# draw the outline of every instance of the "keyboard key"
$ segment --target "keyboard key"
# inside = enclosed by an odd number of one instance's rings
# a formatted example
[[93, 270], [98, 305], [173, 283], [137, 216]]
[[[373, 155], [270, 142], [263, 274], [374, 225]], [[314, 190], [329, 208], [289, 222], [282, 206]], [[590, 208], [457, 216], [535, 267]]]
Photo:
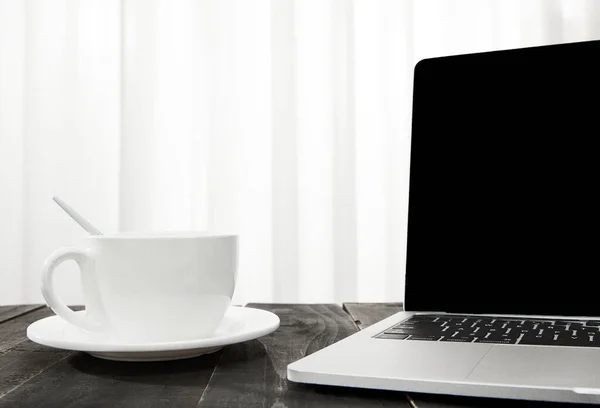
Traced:
[[452, 322], [448, 323], [448, 325], [449, 327], [457, 329], [458, 328], [467, 328], [471, 326], [472, 324], [461, 322], [457, 322], [455, 323]]
[[397, 325], [399, 327], [417, 326], [424, 327], [440, 327], [440, 324], [436, 322], [430, 321], [429, 321], [409, 320], [411, 321], [403, 322]]
[[401, 329], [392, 328], [385, 331], [386, 334], [391, 334], [404, 335], [408, 336], [414, 334], [415, 334], [416, 330], [402, 329]]
[[491, 342], [497, 342], [510, 341], [516, 343], [520, 335], [508, 335], [490, 334], [492, 335], [487, 335], [483, 337], [480, 337], [477, 339], [484, 340]]
[[[513, 321], [508, 321], [506, 324], [506, 328], [523, 328], [524, 326], [524, 324], [520, 321], [515, 320]], [[533, 326], [532, 324], [531, 327]]]
[[376, 338], [389, 339], [405, 340], [408, 336], [408, 335], [389, 333], [383, 333], [378, 335], [377, 334]]
[[455, 327], [450, 327], [450, 329], [456, 332], [465, 333], [471, 332], [473, 329], [472, 327], [468, 326], [453, 326]]
[[390, 329], [386, 330], [386, 333], [390, 332], [391, 333], [425, 336], [439, 334], [443, 329], [438, 326], [418, 325], [414, 325], [410, 326], [406, 325], [407, 326], [394, 327]]
[[440, 339], [442, 337], [440, 336], [423, 336], [413, 335], [409, 337], [408, 340], [412, 340], [431, 341], [436, 341]]
[[473, 342], [477, 343], [481, 343], [502, 344], [515, 344], [518, 340], [514, 338], [492, 339], [478, 338]]
[[444, 337], [439, 341], [450, 342], [471, 342], [475, 339], [472, 337], [466, 336], [458, 336], [454, 337]]
[[413, 321], [433, 321], [437, 319], [439, 319], [439, 317], [431, 315], [415, 315], [411, 317], [412, 322]]
[[521, 333], [517, 332], [513, 332], [509, 333], [506, 333], [499, 337], [497, 338], [504, 339], [514, 339], [516, 342], [521, 335]]
[[587, 321], [586, 324], [588, 326], [600, 326], [600, 321], [596, 320], [589, 320], [591, 321]]
[[527, 335], [523, 337], [519, 340], [519, 344], [530, 345], [545, 345], [552, 339], [550, 339], [546, 337], [534, 335]]

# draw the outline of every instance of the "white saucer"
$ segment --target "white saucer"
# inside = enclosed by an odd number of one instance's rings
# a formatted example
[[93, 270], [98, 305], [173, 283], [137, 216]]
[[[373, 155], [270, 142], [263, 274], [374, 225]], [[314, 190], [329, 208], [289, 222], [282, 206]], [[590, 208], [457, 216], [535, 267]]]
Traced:
[[154, 343], [146, 343], [136, 344], [119, 342], [107, 335], [84, 331], [66, 322], [58, 316], [51, 316], [32, 323], [27, 330], [27, 337], [37, 343], [55, 348], [87, 352], [94, 356], [105, 359], [121, 361], [159, 361], [189, 358], [214, 352], [227, 345], [254, 339], [275, 331], [279, 326], [280, 322], [278, 316], [270, 312], [258, 309], [243, 307], [230, 307], [220, 325], [211, 336], [194, 340]]

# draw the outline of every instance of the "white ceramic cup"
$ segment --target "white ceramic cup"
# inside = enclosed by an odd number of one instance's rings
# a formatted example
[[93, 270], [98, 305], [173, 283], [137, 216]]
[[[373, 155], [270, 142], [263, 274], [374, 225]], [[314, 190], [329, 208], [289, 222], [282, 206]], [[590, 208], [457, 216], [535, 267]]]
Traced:
[[[234, 235], [189, 232], [187, 233], [117, 234], [86, 237], [86, 249], [67, 248], [56, 250], [46, 261], [43, 268], [41, 289], [45, 300], [55, 313], [70, 323], [83, 329], [105, 333], [122, 341], [137, 342], [166, 342], [196, 339], [210, 335], [222, 320], [233, 296], [237, 274], [238, 252], [238, 238]], [[54, 287], [53, 278], [55, 267], [67, 260], [73, 260], [78, 264], [81, 275], [86, 313], [74, 312], [58, 297]]]

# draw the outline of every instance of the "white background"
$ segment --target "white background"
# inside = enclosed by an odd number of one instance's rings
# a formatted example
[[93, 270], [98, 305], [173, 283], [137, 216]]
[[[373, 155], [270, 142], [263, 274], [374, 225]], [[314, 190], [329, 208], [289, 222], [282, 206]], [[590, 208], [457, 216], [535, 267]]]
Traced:
[[[0, 304], [40, 302], [39, 279], [42, 262], [56, 247], [82, 245], [83, 232], [50, 201], [53, 194], [63, 197], [104, 232], [191, 229], [238, 232], [241, 240], [239, 281], [235, 302], [260, 301], [273, 302], [402, 301], [403, 295], [412, 68], [419, 59], [432, 56], [600, 38], [600, 6], [594, 0], [471, 0], [467, 1], [287, 0], [87, 0], [0, 0]], [[65, 264], [59, 277], [60, 291], [68, 303], [82, 303], [75, 266]]]

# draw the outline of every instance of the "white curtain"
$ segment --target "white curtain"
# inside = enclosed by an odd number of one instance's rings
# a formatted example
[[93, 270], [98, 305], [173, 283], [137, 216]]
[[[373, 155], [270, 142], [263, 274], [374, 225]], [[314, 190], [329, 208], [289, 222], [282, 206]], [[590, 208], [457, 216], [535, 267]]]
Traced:
[[[53, 194], [63, 197], [104, 232], [191, 229], [238, 232], [241, 240], [239, 280], [234, 302], [297, 302], [402, 301], [403, 293], [409, 158], [412, 68], [423, 57], [600, 38], [600, 3], [594, 0], [417, 0], [0, 0], [0, 304], [40, 302], [39, 278], [42, 261], [54, 248], [82, 244], [83, 233], [50, 201]], [[62, 295], [70, 303], [82, 302], [74, 265], [65, 265], [58, 280]]]

